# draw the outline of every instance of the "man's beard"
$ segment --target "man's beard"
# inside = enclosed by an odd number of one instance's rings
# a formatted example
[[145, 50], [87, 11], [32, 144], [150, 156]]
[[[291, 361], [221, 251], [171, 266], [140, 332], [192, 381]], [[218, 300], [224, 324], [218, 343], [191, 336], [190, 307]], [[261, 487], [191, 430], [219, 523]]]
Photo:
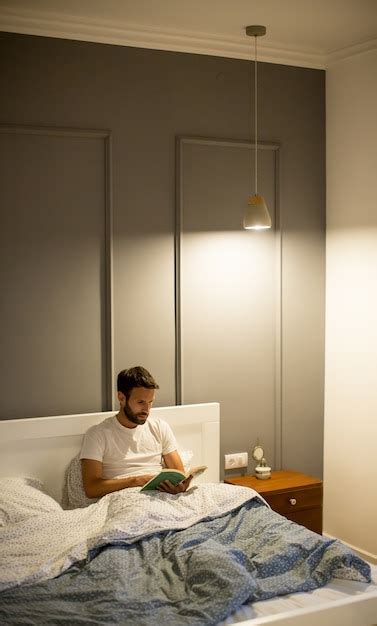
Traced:
[[142, 412], [138, 413], [134, 413], [130, 407], [128, 403], [128, 401], [126, 401], [124, 408], [124, 412], [129, 421], [137, 425], [143, 425], [148, 417], [148, 413]]

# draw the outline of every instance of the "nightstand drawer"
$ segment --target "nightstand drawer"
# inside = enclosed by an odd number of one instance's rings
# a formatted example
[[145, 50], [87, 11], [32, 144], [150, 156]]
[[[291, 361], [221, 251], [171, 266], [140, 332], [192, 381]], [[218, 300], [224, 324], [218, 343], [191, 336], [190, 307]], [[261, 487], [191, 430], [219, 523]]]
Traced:
[[303, 526], [319, 534], [322, 534], [322, 508], [313, 508], [311, 509], [292, 511], [287, 512], [285, 516], [292, 521]]
[[274, 510], [284, 515], [285, 514], [305, 509], [322, 507], [322, 487], [312, 487], [314, 488], [309, 488], [293, 490], [281, 493], [262, 493], [265, 499]]

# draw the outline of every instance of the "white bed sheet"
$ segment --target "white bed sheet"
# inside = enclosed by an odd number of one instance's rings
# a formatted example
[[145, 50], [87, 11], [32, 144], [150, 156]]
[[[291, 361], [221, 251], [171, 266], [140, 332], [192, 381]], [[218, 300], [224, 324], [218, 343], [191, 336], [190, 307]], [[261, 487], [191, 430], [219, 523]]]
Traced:
[[[249, 605], [242, 606], [238, 611], [217, 626], [229, 626], [233, 624], [241, 624], [247, 621], [250, 625], [255, 624], [255, 626], [274, 622], [264, 618], [272, 616], [281, 616], [300, 609], [307, 609], [327, 606], [341, 602], [348, 598], [355, 598], [355, 596], [365, 596], [365, 594], [377, 594], [377, 565], [371, 564], [372, 574], [372, 583], [369, 584], [346, 580], [335, 579], [324, 587], [313, 591], [309, 593], [297, 593], [279, 597], [268, 600], [255, 602]], [[333, 626], [344, 626], [340, 623], [333, 623]], [[320, 626], [321, 622], [319, 617], [317, 624]], [[377, 624], [377, 612], [375, 618], [375, 624]], [[360, 626], [355, 623], [354, 626]]]

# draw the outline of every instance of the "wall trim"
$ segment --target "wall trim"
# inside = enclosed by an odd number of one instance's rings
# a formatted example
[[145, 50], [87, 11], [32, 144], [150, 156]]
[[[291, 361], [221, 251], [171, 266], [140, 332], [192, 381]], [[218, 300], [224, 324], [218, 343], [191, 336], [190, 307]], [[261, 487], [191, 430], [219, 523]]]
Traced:
[[275, 242], [276, 246], [276, 339], [275, 372], [275, 470], [283, 470], [283, 379], [283, 299], [282, 295], [283, 291], [283, 217], [280, 197], [281, 193], [280, 170], [281, 148], [275, 150], [275, 224], [276, 238]]
[[[249, 60], [253, 57], [250, 42], [245, 36], [234, 38], [217, 36], [210, 33], [187, 31], [179, 29], [165, 29], [127, 24], [126, 28], [118, 22], [105, 20], [99, 21], [58, 13], [10, 9], [2, 8], [0, 12], [0, 30], [16, 33], [126, 46], [206, 55]], [[326, 65], [326, 55], [296, 47], [289, 47], [283, 44], [270, 44], [262, 42], [258, 50], [258, 59], [263, 62], [318, 69], [324, 69]]]
[[372, 40], [365, 42], [361, 44], [357, 44], [340, 50], [335, 51], [329, 54], [328, 57], [327, 67], [328, 67], [339, 61], [340, 61], [356, 56], [360, 54], [366, 53], [377, 49], [377, 38]]
[[113, 169], [112, 158], [112, 132], [107, 130], [104, 136], [105, 146], [105, 259], [106, 267], [105, 271], [106, 281], [106, 346], [107, 406], [109, 410], [116, 410], [115, 398], [116, 396], [114, 354], [114, 276], [113, 261], [114, 257], [113, 250], [113, 186], [112, 173]]
[[[1, 8], [0, 13], [0, 31], [48, 37], [160, 50], [172, 51], [240, 59], [251, 59], [252, 55], [249, 42], [242, 36], [236, 38], [220, 37], [211, 33], [188, 31], [177, 29], [163, 29], [155, 27], [147, 27], [135, 24], [123, 26], [118, 22], [107, 20], [95, 20], [61, 13]], [[332, 63], [377, 48], [377, 38], [363, 43], [350, 46], [336, 51], [319, 53], [313, 50], [287, 46], [278, 42], [272, 45], [262, 41], [258, 49], [258, 56], [260, 61], [264, 62], [316, 69], [325, 69]]]
[[176, 405], [182, 404], [182, 342], [181, 305], [181, 258], [182, 236], [182, 219], [183, 213], [182, 209], [183, 205], [182, 188], [180, 182], [182, 179], [182, 161], [183, 137], [176, 137], [175, 156], [176, 161], [175, 180], [175, 220], [174, 243], [174, 269], [175, 291], [174, 295], [175, 309], [175, 387]]
[[375, 564], [377, 564], [377, 554], [373, 554], [358, 547], [356, 547], [351, 544], [340, 538], [335, 537], [324, 532], [323, 536], [329, 539], [337, 539], [339, 540], [345, 545], [353, 551], [359, 556], [370, 563]]

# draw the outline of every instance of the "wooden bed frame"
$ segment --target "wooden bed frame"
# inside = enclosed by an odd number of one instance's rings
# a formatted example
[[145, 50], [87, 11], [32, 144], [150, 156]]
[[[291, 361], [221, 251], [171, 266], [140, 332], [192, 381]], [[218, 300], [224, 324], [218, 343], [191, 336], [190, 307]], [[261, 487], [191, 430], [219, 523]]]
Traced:
[[[112, 412], [46, 417], [0, 421], [0, 477], [11, 476], [26, 476], [38, 478], [43, 482], [47, 493], [60, 501], [64, 472], [69, 462], [79, 451], [83, 435], [90, 426], [98, 423], [116, 412]], [[209, 470], [197, 481], [210, 482], [218, 482], [220, 458], [219, 444], [220, 422], [220, 408], [218, 403], [200, 404], [153, 408], [151, 414], [167, 421], [172, 427], [178, 442], [180, 450], [189, 450], [193, 452], [192, 465], [206, 464]], [[265, 617], [255, 617], [241, 622], [237, 619], [238, 626], [260, 626], [270, 624], [277, 626], [377, 626], [377, 585], [374, 589], [345, 597], [338, 601], [276, 614]], [[226, 624], [232, 623], [227, 619]]]

